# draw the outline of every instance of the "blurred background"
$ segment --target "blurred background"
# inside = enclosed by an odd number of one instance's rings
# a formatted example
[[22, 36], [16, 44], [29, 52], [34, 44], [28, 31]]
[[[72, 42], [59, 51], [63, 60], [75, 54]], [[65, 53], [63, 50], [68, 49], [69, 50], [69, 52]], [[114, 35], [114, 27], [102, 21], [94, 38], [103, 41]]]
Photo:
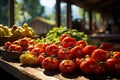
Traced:
[[29, 26], [34, 28], [33, 29], [37, 32], [35, 33], [40, 34], [46, 33], [53, 27], [55, 26], [58, 27], [62, 26], [65, 27], [77, 29], [78, 31], [82, 31], [89, 35], [94, 34], [92, 33], [105, 34], [120, 34], [120, 1], [118, 0], [68, 0], [70, 1], [66, 0], [0, 0], [0, 24], [6, 25], [10, 27], [12, 27], [13, 24], [21, 25], [26, 22], [29, 23]]

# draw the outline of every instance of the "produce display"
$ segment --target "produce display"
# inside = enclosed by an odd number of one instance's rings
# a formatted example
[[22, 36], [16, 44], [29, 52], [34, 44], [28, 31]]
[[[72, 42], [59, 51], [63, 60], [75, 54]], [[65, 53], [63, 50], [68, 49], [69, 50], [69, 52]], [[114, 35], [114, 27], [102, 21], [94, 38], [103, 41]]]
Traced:
[[35, 31], [30, 27], [29, 27], [27, 23], [24, 23], [21, 27], [17, 25], [13, 25], [12, 28], [10, 28], [7, 26], [5, 26], [1, 24], [0, 27], [0, 37], [5, 37], [9, 36], [16, 37], [31, 37], [35, 35]]
[[[4, 49], [7, 51], [14, 51], [23, 52], [24, 50], [24, 54], [22, 54], [18, 57], [20, 62], [22, 65], [35, 66], [39, 66], [43, 68], [44, 70], [49, 71], [55, 71], [57, 70], [61, 72], [61, 73], [68, 74], [75, 73], [76, 71], [82, 73], [86, 75], [92, 75], [90, 74], [97, 75], [101, 75], [105, 73], [109, 73], [120, 74], [120, 51], [114, 51], [112, 45], [107, 43], [93, 42], [91, 42], [91, 41], [87, 35], [82, 32], [78, 32], [77, 30], [73, 29], [67, 29], [66, 27], [62, 27], [58, 28], [55, 27], [47, 33], [45, 37], [36, 39], [34, 39], [26, 37], [16, 40], [12, 42], [6, 42], [4, 45]], [[24, 28], [26, 28], [26, 26], [28, 25], [24, 24]]]

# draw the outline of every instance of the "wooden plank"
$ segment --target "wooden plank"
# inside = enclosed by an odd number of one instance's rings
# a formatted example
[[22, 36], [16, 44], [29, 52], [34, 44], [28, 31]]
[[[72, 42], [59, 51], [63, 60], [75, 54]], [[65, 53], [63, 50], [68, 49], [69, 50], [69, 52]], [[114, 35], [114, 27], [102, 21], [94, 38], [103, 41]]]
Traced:
[[9, 62], [4, 60], [1, 58], [0, 59], [0, 67], [2, 68], [13, 75], [14, 76], [21, 80], [42, 80], [40, 79], [45, 80], [49, 79], [52, 80], [56, 80], [58, 79], [52, 76], [50, 76], [44, 75], [43, 71], [45, 70], [43, 69], [36, 70], [38, 69], [31, 67], [33, 68], [26, 66], [28, 67], [22, 67], [20, 63], [13, 62]]
[[42, 68], [38, 66], [39, 67], [33, 67], [20, 65], [22, 64], [18, 62], [14, 62], [5, 60], [1, 57], [0, 58], [0, 67], [2, 68], [17, 78], [21, 80], [49, 80], [47, 79], [52, 80], [104, 80], [108, 79], [113, 80], [113, 79], [115, 80], [120, 79], [119, 77], [106, 75], [97, 76], [97, 78], [95, 75], [91, 76], [90, 74], [90, 76], [86, 76], [79, 72], [77, 74], [76, 72], [71, 74], [63, 74], [58, 71], [52, 71], [50, 72], [46, 71]]

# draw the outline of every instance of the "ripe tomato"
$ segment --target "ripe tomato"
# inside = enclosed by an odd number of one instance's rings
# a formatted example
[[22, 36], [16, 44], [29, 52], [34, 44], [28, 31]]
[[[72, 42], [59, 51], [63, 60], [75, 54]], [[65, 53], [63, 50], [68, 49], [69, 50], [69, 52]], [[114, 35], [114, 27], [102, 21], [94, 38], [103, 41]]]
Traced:
[[42, 53], [37, 57], [38, 61], [37, 59], [39, 65], [42, 65], [42, 60], [48, 56], [44, 53]]
[[95, 69], [97, 68], [97, 63], [95, 59], [93, 58], [86, 58], [81, 62], [80, 67], [80, 68], [83, 73], [88, 75], [89, 74], [93, 74]]
[[50, 71], [59, 69], [59, 62], [57, 58], [47, 57], [43, 59], [42, 62], [42, 66], [45, 70]]
[[64, 48], [71, 47], [75, 46], [76, 44], [76, 39], [71, 37], [65, 37], [62, 41], [61, 43]]
[[83, 58], [75, 58], [74, 64], [75, 63], [77, 71], [78, 70], [80, 70], [80, 66], [81, 62], [85, 59]]
[[74, 58], [73, 57], [73, 55], [68, 48], [61, 48], [60, 50], [59, 48], [58, 54], [59, 55], [57, 55], [59, 60], [70, 59]]
[[28, 38], [24, 38], [20, 40], [20, 46], [22, 47], [23, 51], [26, 51], [29, 45], [29, 43], [27, 39]]
[[38, 48], [36, 47], [31, 50], [31, 51], [33, 55], [38, 56], [43, 52], [45, 51], [41, 48]]
[[92, 53], [96, 48], [97, 50], [97, 47], [93, 45], [89, 45], [85, 46], [83, 50], [85, 56], [86, 55], [90, 55], [90, 57]]
[[22, 52], [22, 47], [20, 46], [16, 46], [16, 49], [15, 50], [19, 52]]
[[91, 55], [91, 57], [98, 61], [106, 61], [107, 60], [109, 56], [109, 52], [102, 49], [96, 49], [96, 51], [95, 49]]
[[17, 45], [15, 44], [11, 44], [8, 48], [9, 51], [16, 51], [16, 49]]
[[99, 48], [109, 51], [113, 50], [113, 48], [112, 44], [108, 43], [101, 43], [100, 47]]
[[108, 72], [117, 73], [119, 73], [120, 75], [120, 60], [116, 59], [107, 59], [106, 64], [106, 68]]
[[57, 54], [59, 49], [58, 46], [53, 44], [54, 45], [50, 45], [45, 48], [45, 51], [48, 56], [55, 55]]
[[79, 41], [76, 42], [77, 47], [78, 45], [82, 45], [83, 47], [87, 46], [87, 42], [83, 40], [81, 40]]
[[7, 51], [8, 48], [12, 43], [8, 41], [4, 43], [4, 47]]
[[113, 51], [113, 57], [111, 58], [116, 59], [120, 60], [120, 52], [119, 51], [115, 51], [114, 53]]
[[75, 70], [75, 63], [71, 60], [62, 60], [59, 65], [59, 68], [62, 73], [69, 74], [74, 72]]
[[27, 49], [28, 51], [32, 51], [30, 50], [34, 49], [34, 45], [29, 45]]
[[102, 63], [98, 63], [98, 64], [94, 70], [94, 74], [99, 75], [103, 74], [105, 71], [105, 65]]
[[77, 46], [76, 46], [69, 51], [72, 53], [75, 58], [78, 57], [83, 57], [84, 53], [83, 55], [83, 48], [81, 45]]
[[65, 34], [65, 33], [61, 35], [60, 38], [60, 42], [62, 42], [62, 41], [65, 37], [69, 37], [71, 35], [67, 34]]

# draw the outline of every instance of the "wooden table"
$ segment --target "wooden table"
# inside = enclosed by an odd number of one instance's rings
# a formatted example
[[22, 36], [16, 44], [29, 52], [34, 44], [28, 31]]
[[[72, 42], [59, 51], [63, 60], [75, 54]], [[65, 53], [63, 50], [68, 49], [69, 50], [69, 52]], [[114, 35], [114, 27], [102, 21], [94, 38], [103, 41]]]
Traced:
[[96, 76], [92, 75], [94, 76], [86, 76], [81, 73], [76, 73], [70, 74], [66, 75], [68, 74], [63, 74], [58, 71], [52, 72], [48, 72], [43, 69], [44, 68], [36, 67], [22, 66], [21, 63], [12, 61], [5, 60], [1, 57], [3, 56], [0, 56], [0, 67], [7, 71], [7, 72], [11, 74], [17, 78], [21, 80], [107, 80], [105, 79], [110, 80], [116, 80], [120, 79], [120, 77], [118, 76], [111, 76], [113, 77], [106, 75]]

